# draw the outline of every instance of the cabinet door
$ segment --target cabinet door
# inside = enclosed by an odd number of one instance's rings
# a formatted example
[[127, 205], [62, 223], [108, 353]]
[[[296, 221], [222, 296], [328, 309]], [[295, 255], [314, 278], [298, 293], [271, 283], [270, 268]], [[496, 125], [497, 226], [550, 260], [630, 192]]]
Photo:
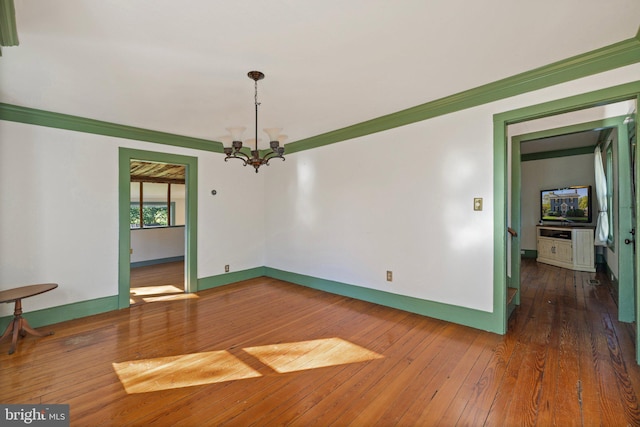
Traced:
[[539, 238], [537, 248], [538, 254], [536, 255], [540, 258], [552, 259], [555, 258], [553, 240], [541, 238]]
[[566, 241], [556, 240], [554, 245], [555, 247], [556, 259], [562, 262], [571, 264], [573, 261], [573, 256], [572, 245], [571, 241]]

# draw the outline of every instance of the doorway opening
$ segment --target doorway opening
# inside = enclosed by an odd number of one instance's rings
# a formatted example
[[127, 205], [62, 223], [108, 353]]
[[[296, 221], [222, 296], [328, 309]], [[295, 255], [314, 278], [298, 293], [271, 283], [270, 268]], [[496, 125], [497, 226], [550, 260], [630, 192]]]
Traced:
[[[521, 192], [522, 188], [521, 175], [521, 142], [553, 137], [576, 132], [607, 128], [615, 128], [619, 139], [627, 136], [627, 125], [623, 123], [631, 117], [635, 118], [640, 81], [608, 89], [499, 114], [494, 117], [496, 152], [496, 194], [504, 193], [504, 199], [496, 198], [496, 213], [495, 222], [496, 232], [503, 236], [503, 249], [496, 248], [495, 254], [496, 278], [501, 289], [496, 288], [496, 311], [502, 311], [503, 328], [506, 334], [508, 317], [514, 307], [507, 303], [507, 287], [513, 287], [517, 291], [513, 306], [519, 305], [520, 257], [528, 248], [520, 246], [523, 228], [532, 225], [523, 223]], [[637, 329], [638, 303], [637, 281], [635, 273], [631, 273], [630, 289], [620, 289], [620, 300], [624, 300], [628, 305], [628, 310], [620, 310], [621, 321], [626, 314], [631, 313], [628, 321], [636, 320]], [[597, 119], [583, 119], [562, 122], [558, 119], [571, 115], [578, 117], [593, 109], [611, 110], [617, 104], [623, 105], [626, 102], [634, 105], [630, 112], [628, 105], [622, 113], [596, 113]], [[624, 249], [630, 254], [629, 264], [638, 266], [638, 258], [629, 247]], [[632, 207], [638, 203], [626, 189], [627, 196], [624, 200]], [[616, 168], [618, 174], [628, 173], [631, 167], [618, 164]], [[534, 124], [537, 120], [541, 123], [547, 120], [546, 126], [535, 129]], [[637, 219], [631, 220], [629, 215], [629, 231], [636, 226]], [[508, 227], [516, 232], [509, 237], [504, 231]], [[623, 250], [617, 247], [615, 256], [622, 257]], [[502, 274], [503, 280], [498, 279], [498, 274]], [[598, 205], [594, 203], [594, 209], [599, 209]], [[623, 218], [613, 218], [621, 222]], [[640, 361], [640, 351], [636, 357]], [[594, 161], [596, 155], [590, 154]], [[622, 235], [618, 240], [625, 240]], [[640, 347], [637, 342], [636, 351]], [[627, 161], [632, 157], [628, 154]]]
[[[120, 148], [119, 159], [119, 308], [125, 308], [142, 301], [158, 301], [180, 298], [189, 298], [198, 290], [197, 281], [197, 158], [188, 156]], [[137, 286], [132, 280], [143, 280], [147, 284], [152, 284], [157, 275], [167, 275], [171, 270], [171, 283], [162, 283], [159, 289], [149, 287], [145, 290], [140, 289], [136, 295], [131, 295], [131, 288]], [[179, 179], [185, 182], [163, 182], [171, 179]], [[169, 177], [176, 173], [184, 177]], [[141, 269], [156, 270], [147, 273]], [[167, 244], [167, 238], [173, 243]]]
[[131, 249], [130, 272], [130, 304], [135, 305], [152, 302], [166, 301], [181, 298], [185, 291], [184, 279], [185, 257], [186, 204], [185, 178], [186, 165], [130, 160], [130, 230]]
[[[583, 271], [594, 271], [596, 263], [611, 276], [616, 287], [619, 304], [619, 320], [630, 322], [635, 320], [633, 256], [632, 247], [619, 244], [623, 234], [633, 228], [631, 216], [632, 196], [630, 189], [631, 182], [629, 141], [624, 121], [637, 110], [634, 100], [581, 110], [579, 117], [602, 117], [597, 120], [575, 123], [581, 119], [572, 113], [554, 117], [554, 124], [564, 122], [565, 126], [548, 129], [544, 121], [537, 123], [527, 122], [526, 128], [547, 128], [540, 131], [511, 136], [512, 164], [511, 182], [512, 188], [511, 224], [519, 230], [518, 239], [511, 239], [511, 286], [519, 290], [520, 276], [520, 257], [539, 256], [538, 233], [541, 223], [546, 227], [568, 227], [569, 231], [587, 236], [586, 231], [593, 237], [600, 211], [598, 196], [604, 189], [597, 188], [594, 161], [594, 150], [598, 145], [608, 158], [606, 168], [607, 180], [605, 197], [608, 207], [609, 239], [594, 248], [592, 239], [588, 239], [588, 246], [581, 252], [576, 242], [567, 241], [568, 247], [574, 249], [574, 258], [590, 254], [588, 264], [577, 268]], [[580, 212], [589, 212], [590, 222], [582, 224], [575, 221], [558, 222], [552, 217], [542, 215], [543, 200], [542, 196], [548, 188], [568, 188], [577, 185], [594, 189]], [[509, 126], [509, 133], [516, 133], [525, 126], [519, 125]], [[518, 292], [515, 301], [509, 308], [509, 313], [520, 302]], [[548, 239], [542, 239], [546, 244]]]

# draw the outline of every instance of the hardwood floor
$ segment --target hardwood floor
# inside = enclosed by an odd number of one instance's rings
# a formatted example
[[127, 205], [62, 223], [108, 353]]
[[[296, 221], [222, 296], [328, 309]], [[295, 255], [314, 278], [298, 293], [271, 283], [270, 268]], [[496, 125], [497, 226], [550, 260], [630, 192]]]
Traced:
[[[156, 304], [147, 304], [54, 325], [55, 335], [43, 338], [25, 337], [14, 355], [7, 355], [8, 343], [0, 344], [0, 403], [69, 403], [72, 426], [116, 425], [255, 426], [291, 425], [516, 426], [526, 425], [609, 426], [640, 425], [640, 368], [635, 364], [634, 327], [616, 320], [616, 309], [606, 277], [599, 274], [575, 272], [524, 260], [522, 303], [511, 317], [509, 334], [502, 336], [266, 278], [259, 278]], [[600, 285], [589, 282], [596, 277]]]
[[134, 268], [130, 269], [130, 287], [131, 291], [130, 302], [131, 305], [138, 305], [143, 303], [165, 301], [170, 300], [184, 292], [184, 261], [177, 261], [168, 263], [158, 264]]

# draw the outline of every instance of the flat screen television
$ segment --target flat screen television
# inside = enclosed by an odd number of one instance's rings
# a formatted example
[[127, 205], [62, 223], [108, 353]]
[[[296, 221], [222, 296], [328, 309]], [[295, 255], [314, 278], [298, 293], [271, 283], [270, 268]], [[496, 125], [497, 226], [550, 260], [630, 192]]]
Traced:
[[573, 186], [571, 187], [559, 188], [541, 191], [540, 202], [541, 220], [572, 223], [590, 223], [592, 220], [592, 196], [591, 186]]

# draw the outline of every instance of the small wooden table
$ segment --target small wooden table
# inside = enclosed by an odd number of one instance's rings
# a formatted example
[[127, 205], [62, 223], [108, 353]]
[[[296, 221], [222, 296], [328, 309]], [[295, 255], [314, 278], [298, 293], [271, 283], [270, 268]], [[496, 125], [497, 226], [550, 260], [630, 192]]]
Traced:
[[22, 306], [21, 299], [31, 297], [55, 289], [59, 285], [53, 283], [41, 284], [29, 285], [11, 289], [0, 291], [0, 303], [7, 303], [15, 301], [14, 312], [14, 317], [0, 338], [0, 341], [12, 334], [12, 342], [8, 354], [14, 354], [17, 342], [18, 334], [22, 337], [26, 336], [27, 332], [33, 335], [41, 337], [54, 334], [54, 332], [43, 333], [35, 330], [28, 324], [27, 320], [22, 317]]

